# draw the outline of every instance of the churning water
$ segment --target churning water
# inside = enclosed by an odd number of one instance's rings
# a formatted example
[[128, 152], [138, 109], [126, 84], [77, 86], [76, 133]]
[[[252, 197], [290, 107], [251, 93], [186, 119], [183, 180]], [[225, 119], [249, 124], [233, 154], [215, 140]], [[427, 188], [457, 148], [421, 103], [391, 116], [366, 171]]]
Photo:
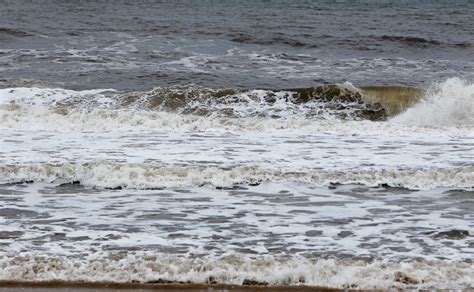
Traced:
[[30, 2], [3, 1], [0, 14], [0, 279], [12, 281], [165, 282], [307, 285], [362, 288], [472, 288], [474, 243], [474, 40], [472, 35], [474, 7], [472, 1], [384, 1], [261, 1], [66, 1]]

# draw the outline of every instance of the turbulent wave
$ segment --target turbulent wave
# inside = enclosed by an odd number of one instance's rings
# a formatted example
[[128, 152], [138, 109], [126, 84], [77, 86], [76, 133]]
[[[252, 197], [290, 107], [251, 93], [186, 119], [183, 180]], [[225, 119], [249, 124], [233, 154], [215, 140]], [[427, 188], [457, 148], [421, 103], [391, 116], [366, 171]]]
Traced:
[[279, 90], [212, 89], [194, 85], [168, 87], [164, 88], [159, 87], [149, 91], [126, 93], [103, 89], [80, 91], [46, 88], [14, 88], [0, 89], [0, 108], [3, 127], [14, 127], [29, 124], [34, 128], [49, 127], [56, 123], [59, 128], [69, 125], [70, 130], [95, 130], [94, 121], [102, 125], [101, 130], [107, 130], [107, 124], [125, 126], [147, 125], [151, 128], [190, 125], [189, 129], [193, 128], [192, 123], [198, 129], [204, 126], [227, 128], [255, 128], [291, 128], [304, 127], [316, 121], [346, 120], [351, 121], [383, 121], [388, 120], [401, 124], [439, 126], [465, 125], [470, 126], [474, 124], [474, 84], [457, 78], [452, 78], [438, 84], [426, 91], [405, 87], [365, 87], [357, 88], [350, 84], [320, 86], [316, 87]]
[[202, 116], [236, 118], [250, 118], [255, 117], [277, 119], [289, 119], [296, 118], [319, 119], [368, 120], [386, 120], [387, 110], [380, 104], [385, 103], [390, 113], [397, 111], [389, 106], [390, 100], [382, 97], [385, 91], [377, 88], [367, 88], [368, 95], [349, 84], [284, 90], [253, 90], [231, 89], [212, 89], [194, 85], [178, 86], [163, 88], [159, 87], [149, 91], [113, 94], [112, 90], [98, 90], [74, 91], [61, 89], [17, 88], [0, 89], [0, 102], [4, 104], [57, 106], [65, 107], [69, 110], [86, 109], [92, 110], [98, 108], [110, 110], [141, 110], [166, 112]]
[[406, 111], [392, 119], [393, 122], [406, 124], [425, 125], [447, 126], [456, 125], [474, 125], [474, 83], [456, 78], [452, 78], [445, 82], [437, 84], [430, 88], [420, 102], [409, 108]]
[[387, 116], [390, 117], [397, 115], [416, 104], [423, 97], [425, 93], [424, 91], [419, 89], [410, 87], [390, 86], [377, 87], [375, 86], [367, 86], [365, 87], [361, 87], [360, 90], [364, 101], [372, 104], [375, 103], [379, 103], [383, 107], [386, 112]]
[[375, 261], [371, 263], [351, 260], [317, 259], [311, 260], [305, 259], [268, 257], [254, 259], [236, 255], [231, 255], [220, 258], [201, 258], [146, 256], [138, 253], [123, 253], [104, 256], [91, 256], [87, 258], [49, 256], [42, 256], [31, 254], [0, 258], [0, 280], [13, 281], [49, 281], [56, 280], [76, 282], [143, 283], [189, 283], [251, 285], [308, 285], [337, 288], [380, 289], [404, 289], [408, 288], [425, 289], [435, 288], [464, 289], [471, 288], [474, 277], [474, 269], [470, 263], [451, 263], [444, 261], [417, 261], [397, 263]]
[[211, 185], [218, 187], [231, 187], [236, 184], [253, 185], [268, 181], [294, 181], [314, 184], [322, 186], [329, 186], [335, 184], [361, 184], [369, 186], [375, 186], [382, 185], [415, 189], [431, 189], [437, 187], [474, 188], [474, 166], [469, 166], [445, 169], [406, 169], [402, 170], [390, 169], [370, 169], [326, 170], [302, 169], [298, 171], [269, 170], [256, 167], [230, 167], [226, 168], [197, 166], [154, 166], [147, 164], [126, 164], [103, 161], [86, 163], [68, 163], [56, 165], [50, 164], [22, 165], [0, 165], [0, 176], [3, 183], [29, 182], [66, 183], [79, 183], [87, 187], [104, 188], [123, 188], [146, 189]]
[[13, 104], [36, 105], [41, 105], [50, 106], [60, 104], [61, 102], [72, 101], [78, 102], [82, 101], [86, 102], [94, 99], [97, 103], [101, 103], [105, 97], [102, 93], [106, 92], [115, 91], [110, 89], [99, 89], [79, 91], [56, 88], [21, 87], [17, 87], [15, 88], [8, 88], [0, 89], [0, 104]]
[[382, 120], [386, 118], [384, 109], [377, 103], [364, 102], [359, 91], [343, 86], [323, 86], [305, 89], [283, 90], [254, 90], [220, 89], [216, 90], [193, 85], [187, 86], [177, 86], [165, 88], [157, 88], [150, 91], [118, 96], [121, 107], [125, 106], [140, 109], [155, 110], [203, 116], [241, 118], [258, 117], [263, 117], [275, 119], [281, 119], [297, 117], [311, 118], [326, 118], [335, 117], [341, 119], [355, 119]]

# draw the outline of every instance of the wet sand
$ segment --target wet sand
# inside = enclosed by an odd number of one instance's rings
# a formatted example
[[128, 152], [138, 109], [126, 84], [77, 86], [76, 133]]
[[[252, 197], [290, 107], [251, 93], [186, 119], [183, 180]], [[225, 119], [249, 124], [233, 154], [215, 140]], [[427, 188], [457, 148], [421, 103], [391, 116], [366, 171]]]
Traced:
[[0, 283], [0, 292], [13, 291], [33, 291], [37, 292], [48, 291], [66, 291], [71, 292], [78, 291], [82, 292], [103, 291], [184, 291], [188, 292], [205, 291], [222, 291], [243, 292], [272, 291], [296, 291], [300, 292], [315, 291], [322, 291], [326, 292], [339, 291], [345, 291], [341, 289], [326, 288], [322, 287], [298, 286], [275, 286], [253, 285], [244, 286], [238, 285], [231, 285], [217, 284], [213, 285], [201, 284], [189, 284], [171, 283], [167, 284], [141, 283], [128, 283], [124, 284], [110, 283], [88, 283], [55, 281], [41, 282], [22, 282], [4, 281]]

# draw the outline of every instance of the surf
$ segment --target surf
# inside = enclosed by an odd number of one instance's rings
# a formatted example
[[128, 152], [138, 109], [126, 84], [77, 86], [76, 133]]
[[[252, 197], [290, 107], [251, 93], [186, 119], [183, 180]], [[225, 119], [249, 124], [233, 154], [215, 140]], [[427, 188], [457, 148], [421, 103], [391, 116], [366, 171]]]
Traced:
[[433, 84], [420, 98], [418, 102], [409, 107], [405, 111], [394, 117], [390, 121], [395, 123], [425, 126], [474, 126], [474, 83], [458, 78], [451, 78], [443, 82]]

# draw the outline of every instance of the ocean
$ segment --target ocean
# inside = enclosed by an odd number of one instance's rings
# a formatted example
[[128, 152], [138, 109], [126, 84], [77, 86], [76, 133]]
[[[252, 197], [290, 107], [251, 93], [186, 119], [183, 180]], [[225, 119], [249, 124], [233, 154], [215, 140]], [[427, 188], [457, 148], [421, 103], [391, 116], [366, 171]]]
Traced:
[[204, 0], [200, 1], [15, 1], [1, 0], [0, 15], [0, 283], [32, 283], [58, 281], [65, 283], [146, 283], [271, 286], [313, 286], [346, 289], [474, 289], [474, 1], [444, 1], [363, 0], [351, 1]]

